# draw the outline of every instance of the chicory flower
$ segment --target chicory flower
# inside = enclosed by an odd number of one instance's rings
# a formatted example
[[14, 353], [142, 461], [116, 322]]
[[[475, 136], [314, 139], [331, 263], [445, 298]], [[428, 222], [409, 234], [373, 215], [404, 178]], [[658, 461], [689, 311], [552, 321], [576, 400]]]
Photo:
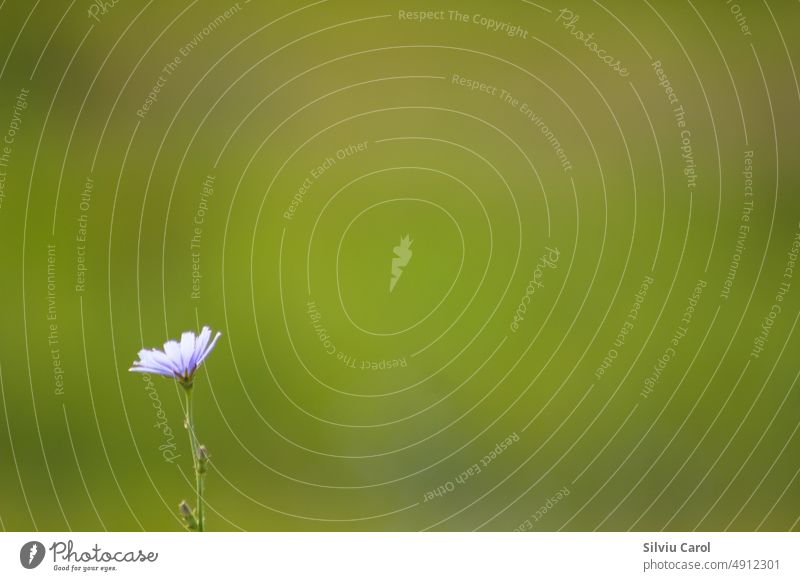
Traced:
[[157, 374], [177, 379], [186, 388], [191, 387], [195, 373], [203, 361], [207, 357], [214, 347], [222, 333], [218, 332], [211, 341], [212, 330], [205, 325], [198, 335], [190, 331], [182, 333], [180, 342], [172, 340], [166, 342], [163, 349], [143, 349], [138, 352], [139, 360], [134, 362], [129, 371]]

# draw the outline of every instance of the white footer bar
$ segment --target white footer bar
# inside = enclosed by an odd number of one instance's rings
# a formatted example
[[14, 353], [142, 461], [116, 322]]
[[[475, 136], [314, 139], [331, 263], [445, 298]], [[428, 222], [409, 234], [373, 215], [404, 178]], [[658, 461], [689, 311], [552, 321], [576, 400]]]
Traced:
[[80, 579], [139, 580], [200, 578], [230, 580], [260, 578], [287, 580], [357, 580], [496, 579], [682, 579], [800, 580], [800, 533], [65, 533], [0, 533], [0, 579]]

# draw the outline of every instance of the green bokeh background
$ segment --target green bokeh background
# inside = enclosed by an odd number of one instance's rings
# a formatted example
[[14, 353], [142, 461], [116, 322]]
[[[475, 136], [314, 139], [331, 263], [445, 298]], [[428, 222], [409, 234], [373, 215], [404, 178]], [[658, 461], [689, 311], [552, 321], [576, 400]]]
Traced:
[[[166, 441], [144, 378], [127, 371], [137, 352], [207, 323], [225, 334], [196, 382], [196, 420], [214, 463], [207, 483], [211, 530], [783, 530], [798, 529], [800, 512], [797, 363], [800, 282], [794, 277], [759, 358], [750, 352], [776, 297], [800, 222], [797, 64], [800, 9], [795, 1], [739, 2], [749, 36], [725, 2], [499, 2], [242, 2], [207, 35], [201, 32], [234, 2], [119, 2], [90, 18], [91, 2], [0, 3], [0, 132], [6, 135], [21, 88], [30, 90], [11, 149], [0, 213], [1, 312], [0, 519], [5, 530], [178, 530], [177, 501], [191, 495], [191, 464], [178, 387], [165, 378], [153, 380], [180, 458], [168, 463], [158, 448]], [[687, 188], [679, 127], [652, 65], [659, 59], [683, 107], [698, 175], [695, 189]], [[641, 396], [645, 380], [671, 342], [698, 279], [707, 283], [687, 332], [649, 398]], [[721, 297], [742, 222], [745, 151], [754, 152], [751, 225], [728, 299]], [[630, 76], [618, 76], [556, 20], [562, 7], [579, 16], [575, 29], [593, 33], [598, 46], [624, 63]], [[599, 380], [596, 375], [648, 275], [655, 279], [618, 357]], [[559, 249], [556, 268], [545, 268], [517, 333], [510, 326], [545, 248]], [[390, 294], [392, 248], [409, 234], [414, 256]], [[518, 108], [524, 103], [542, 117], [572, 165], [566, 172], [544, 134]], [[86, 215], [86, 288], [77, 290], [80, 216]], [[511, 434], [520, 438], [474, 475], [455, 481]], [[526, 34], [512, 37], [472, 21], [476, 14], [522, 27]], [[55, 320], [48, 320], [48, 245], [55, 246]], [[400, 18], [400, 11], [444, 10], [445, 20], [418, 23]], [[200, 216], [199, 297], [193, 297], [193, 237]], [[494, 95], [457, 85], [453, 74], [498, 88]], [[170, 74], [162, 71], [199, 32], [203, 37]], [[151, 110], [136, 116], [161, 74], [166, 79]], [[284, 214], [306, 179], [311, 183], [290, 220]], [[55, 385], [52, 348], [59, 349], [64, 386]], [[94, 180], [90, 205], [80, 207], [86, 178]], [[366, 362], [403, 361], [390, 369], [361, 369]], [[365, 150], [336, 159], [336, 151], [361, 142]], [[309, 300], [329, 341], [315, 335]], [[451, 482], [452, 490], [426, 501], [426, 494]], [[329, 157], [336, 161], [316, 178], [311, 173]], [[213, 176], [213, 196], [202, 197], [206, 176]], [[468, 15], [468, 23], [449, 19], [449, 9]], [[47, 342], [54, 323], [58, 343]]]

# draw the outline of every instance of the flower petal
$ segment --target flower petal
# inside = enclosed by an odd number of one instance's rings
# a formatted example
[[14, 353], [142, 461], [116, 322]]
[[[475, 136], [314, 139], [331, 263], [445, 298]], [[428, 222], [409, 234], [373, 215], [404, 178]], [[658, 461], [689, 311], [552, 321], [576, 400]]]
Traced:
[[196, 368], [199, 362], [200, 357], [205, 350], [211, 337], [211, 330], [208, 326], [204, 326], [202, 330], [196, 339], [194, 349], [190, 363], [192, 368]]
[[174, 372], [168, 367], [150, 358], [145, 357], [133, 363], [133, 366], [137, 368], [143, 368], [150, 369], [157, 373], [164, 375], [174, 375]]
[[[142, 362], [148, 365], [153, 365], [170, 370], [173, 375], [180, 375], [180, 370], [170, 358], [162, 351], [156, 349], [152, 349], [148, 351], [145, 351], [147, 359], [142, 359]], [[142, 356], [142, 352], [140, 352], [140, 357]]]
[[185, 370], [182, 362], [180, 345], [177, 341], [171, 340], [164, 343], [164, 354], [176, 372], [178, 376], [182, 375]]
[[135, 362], [133, 367], [129, 368], [129, 371], [134, 372], [138, 372], [154, 374], [161, 375], [169, 377], [173, 377], [174, 375], [171, 371], [160, 368], [143, 366], [144, 365], [135, 365], [139, 362]]
[[196, 364], [198, 367], [211, 351], [214, 347], [217, 341], [222, 334], [218, 331], [213, 340], [210, 344], [203, 352], [197, 360]]
[[194, 368], [191, 364], [192, 357], [195, 349], [195, 336], [194, 332], [189, 331], [182, 333], [180, 345], [180, 352], [182, 364], [182, 368], [187, 374], [191, 374]]
[[151, 356], [150, 351], [145, 349], [141, 349], [138, 353], [139, 360], [134, 364], [150, 364], [153, 360]]

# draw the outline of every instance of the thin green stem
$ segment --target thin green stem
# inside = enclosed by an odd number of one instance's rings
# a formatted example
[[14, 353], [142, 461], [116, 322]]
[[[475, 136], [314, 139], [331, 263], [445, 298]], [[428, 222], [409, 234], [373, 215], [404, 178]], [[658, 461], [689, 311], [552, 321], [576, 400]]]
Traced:
[[198, 458], [198, 442], [194, 426], [192, 398], [192, 388], [190, 386], [184, 389], [186, 396], [186, 426], [189, 433], [195, 478], [196, 503], [198, 532], [204, 532], [204, 504], [203, 495], [204, 475], [201, 471], [200, 462]]
[[204, 503], [204, 482], [205, 476], [204, 472], [198, 470], [197, 477], [198, 503], [198, 528], [199, 532], [204, 532], [204, 520], [205, 516]]

